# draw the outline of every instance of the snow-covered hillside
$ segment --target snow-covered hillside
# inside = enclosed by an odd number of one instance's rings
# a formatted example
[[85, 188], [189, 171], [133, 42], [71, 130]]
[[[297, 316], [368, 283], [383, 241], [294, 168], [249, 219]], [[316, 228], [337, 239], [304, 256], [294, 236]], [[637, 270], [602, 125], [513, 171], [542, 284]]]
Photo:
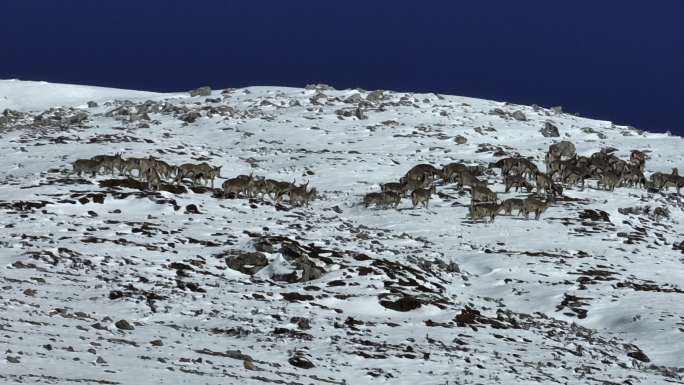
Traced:
[[[0, 81], [0, 109], [9, 108], [0, 117], [0, 285], [0, 383], [171, 384], [530, 384], [660, 384], [684, 382], [684, 214], [678, 194], [623, 187], [611, 192], [596, 189], [592, 179], [584, 190], [570, 188], [537, 220], [501, 215], [491, 223], [467, 219], [471, 194], [440, 182], [428, 209], [413, 208], [409, 197], [395, 209], [364, 208], [363, 194], [379, 190], [379, 184], [397, 180], [416, 163], [442, 166], [454, 162], [485, 166], [506, 156], [531, 156], [541, 170], [548, 145], [563, 139], [573, 142], [582, 156], [613, 146], [624, 160], [636, 149], [647, 153], [646, 174], [684, 166], [681, 137], [649, 133], [544, 108], [452, 96], [356, 90], [334, 90], [324, 86], [300, 88], [258, 87], [213, 91], [211, 95], [164, 94], [18, 81]], [[244, 173], [316, 187], [319, 197], [307, 208], [258, 199], [228, 199], [209, 188], [165, 186], [160, 192], [117, 175], [79, 176], [66, 174], [77, 159], [118, 152], [125, 158], [153, 156], [173, 164], [206, 162], [223, 168], [215, 184]], [[497, 169], [486, 171], [488, 183], [501, 199], [528, 194], [506, 192]], [[548, 121], [559, 129], [560, 137], [545, 137], [539, 132]], [[670, 218], [657, 218], [642, 209], [668, 207]]]

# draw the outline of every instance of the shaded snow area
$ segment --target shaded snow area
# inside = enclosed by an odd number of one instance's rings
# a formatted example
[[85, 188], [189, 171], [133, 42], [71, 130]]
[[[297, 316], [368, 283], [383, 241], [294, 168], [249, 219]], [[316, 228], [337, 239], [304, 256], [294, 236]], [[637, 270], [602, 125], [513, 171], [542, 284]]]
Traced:
[[[501, 171], [487, 166], [503, 157], [528, 156], [542, 171], [548, 146], [563, 139], [574, 143], [580, 156], [613, 147], [615, 156], [628, 161], [632, 149], [646, 153], [645, 176], [683, 166], [681, 138], [583, 118], [557, 110], [444, 95], [332, 89], [321, 85], [305, 88], [255, 87], [180, 94], [161, 94], [17, 81], [0, 81], [0, 107], [12, 109], [0, 114], [0, 309], [0, 383], [53, 384], [647, 384], [684, 384], [684, 230], [681, 197], [674, 191], [619, 186], [612, 192], [598, 189], [596, 179], [587, 180], [585, 189], [568, 186], [538, 220], [501, 214], [493, 222], [468, 219], [470, 192], [439, 180], [428, 208], [413, 208], [410, 198], [403, 198], [396, 209], [363, 206], [364, 194], [380, 191], [379, 184], [398, 180], [413, 166], [424, 163], [440, 167], [456, 161], [479, 167], [498, 200], [529, 195], [525, 192], [505, 192]], [[222, 168], [214, 187], [164, 181], [158, 190], [148, 189], [148, 183], [115, 174], [70, 174], [74, 160], [117, 153], [126, 158], [151, 156], [175, 165], [204, 162]], [[286, 194], [282, 200], [222, 194], [221, 183], [242, 173], [316, 188], [318, 197], [307, 205], [291, 205]], [[653, 215], [656, 207], [667, 208], [669, 215]]]

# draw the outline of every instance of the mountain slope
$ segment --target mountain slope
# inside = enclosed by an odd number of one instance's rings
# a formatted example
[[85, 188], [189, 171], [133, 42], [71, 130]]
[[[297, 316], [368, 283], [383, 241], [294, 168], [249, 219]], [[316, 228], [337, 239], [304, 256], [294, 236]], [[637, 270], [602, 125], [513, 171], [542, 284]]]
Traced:
[[[451, 184], [439, 184], [428, 209], [412, 209], [408, 198], [395, 210], [362, 206], [363, 194], [379, 190], [379, 184], [397, 180], [411, 167], [422, 162], [440, 166], [459, 161], [484, 167], [505, 156], [530, 156], [542, 170], [545, 150], [557, 140], [572, 140], [581, 156], [612, 146], [623, 160], [635, 149], [647, 152], [646, 172], [668, 172], [682, 163], [681, 138], [650, 133], [546, 109], [453, 96], [353, 90], [258, 87], [213, 92], [208, 98], [176, 94], [108, 93], [95, 88], [31, 83], [29, 89], [16, 80], [11, 88], [0, 88], [0, 97], [22, 112], [6, 112], [1, 122], [0, 215], [3, 304], [0, 377], [4, 382], [57, 383], [338, 383], [570, 383], [682, 383], [684, 344], [681, 200], [676, 193], [622, 187], [610, 192], [596, 189], [592, 180], [584, 190], [570, 189], [538, 221], [503, 215], [490, 224], [467, 219], [470, 194]], [[206, 162], [220, 167], [224, 179], [250, 173], [284, 181], [308, 182], [320, 195], [309, 207], [293, 207], [266, 199], [229, 199], [203, 187], [151, 191], [117, 176], [80, 177], [65, 174], [75, 159], [119, 152], [126, 158], [154, 156], [173, 164]], [[527, 194], [505, 191], [498, 169], [485, 172], [489, 185], [503, 199]], [[560, 138], [545, 138], [540, 132], [547, 122], [559, 128]], [[656, 218], [643, 208], [668, 207], [670, 218]], [[98, 107], [83, 107], [92, 98], [97, 98]], [[64, 105], [79, 108], [41, 109]]]

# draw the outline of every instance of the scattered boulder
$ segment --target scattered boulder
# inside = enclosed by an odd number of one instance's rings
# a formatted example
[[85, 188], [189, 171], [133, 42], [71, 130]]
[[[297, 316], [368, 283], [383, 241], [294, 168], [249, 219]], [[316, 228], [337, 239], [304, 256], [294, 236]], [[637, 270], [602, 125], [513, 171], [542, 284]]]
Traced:
[[116, 322], [115, 325], [118, 329], [123, 330], [131, 331], [135, 329], [128, 321], [122, 319]]
[[579, 213], [579, 218], [581, 219], [595, 221], [611, 222], [609, 215], [607, 212], [601, 210], [585, 209]]
[[190, 95], [191, 97], [202, 96], [207, 96], [211, 95], [211, 87], [207, 86], [204, 86], [190, 91]]
[[546, 122], [544, 126], [540, 131], [544, 137], [559, 137], [560, 135], [558, 128], [553, 124], [550, 122]]
[[269, 264], [267, 257], [262, 252], [245, 252], [225, 258], [227, 266], [232, 269], [249, 275], [253, 275], [260, 270]]
[[378, 103], [384, 100], [385, 98], [384, 91], [380, 90], [376, 90], [371, 92], [366, 96], [366, 100], [369, 102], [374, 103]]
[[304, 355], [300, 353], [296, 353], [295, 355], [288, 359], [288, 362], [293, 366], [304, 369], [310, 369], [315, 367], [315, 365], [307, 358]]
[[467, 139], [465, 136], [461, 135], [457, 135], [454, 140], [458, 145], [466, 144], [468, 140]]
[[407, 312], [421, 307], [421, 304], [419, 300], [412, 296], [404, 296], [394, 301], [385, 300], [381, 300], [380, 303], [383, 307], [396, 311], [403, 312]]
[[527, 118], [525, 114], [520, 110], [516, 110], [516, 111], [511, 114], [511, 115], [515, 120], [522, 121], [527, 121]]
[[185, 214], [200, 214], [200, 212], [198, 208], [195, 204], [188, 204], [185, 209]]
[[300, 294], [296, 292], [292, 292], [290, 293], [281, 293], [282, 297], [286, 300], [290, 302], [301, 301], [310, 301], [315, 299], [312, 295], [304, 294]]
[[187, 113], [180, 116], [179, 115], [179, 119], [187, 123], [194, 123], [197, 119], [201, 117], [200, 113], [195, 111], [191, 111]]
[[565, 157], [570, 158], [576, 154], [576, 147], [572, 142], [568, 141], [561, 141], [561, 142], [553, 144], [549, 147], [549, 153], [557, 157]]
[[630, 357], [642, 362], [646, 362], [647, 363], [651, 361], [649, 357], [642, 351], [640, 350], [636, 350], [638, 351], [629, 352], [627, 355]]

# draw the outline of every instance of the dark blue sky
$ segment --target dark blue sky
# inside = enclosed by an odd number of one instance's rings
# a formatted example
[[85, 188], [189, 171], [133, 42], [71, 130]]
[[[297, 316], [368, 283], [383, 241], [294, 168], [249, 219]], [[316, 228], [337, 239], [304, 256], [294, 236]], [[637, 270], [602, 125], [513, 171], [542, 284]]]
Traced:
[[184, 90], [207, 84], [216, 88], [255, 85], [302, 85], [321, 82], [340, 88], [354, 87], [447, 93], [546, 106], [563, 105], [565, 110], [654, 131], [670, 130], [684, 134], [684, 0], [640, 1], [462, 1], [240, 1], [82, 1], [25, 0], [3, 2], [0, 26], [0, 77], [166, 91]]

